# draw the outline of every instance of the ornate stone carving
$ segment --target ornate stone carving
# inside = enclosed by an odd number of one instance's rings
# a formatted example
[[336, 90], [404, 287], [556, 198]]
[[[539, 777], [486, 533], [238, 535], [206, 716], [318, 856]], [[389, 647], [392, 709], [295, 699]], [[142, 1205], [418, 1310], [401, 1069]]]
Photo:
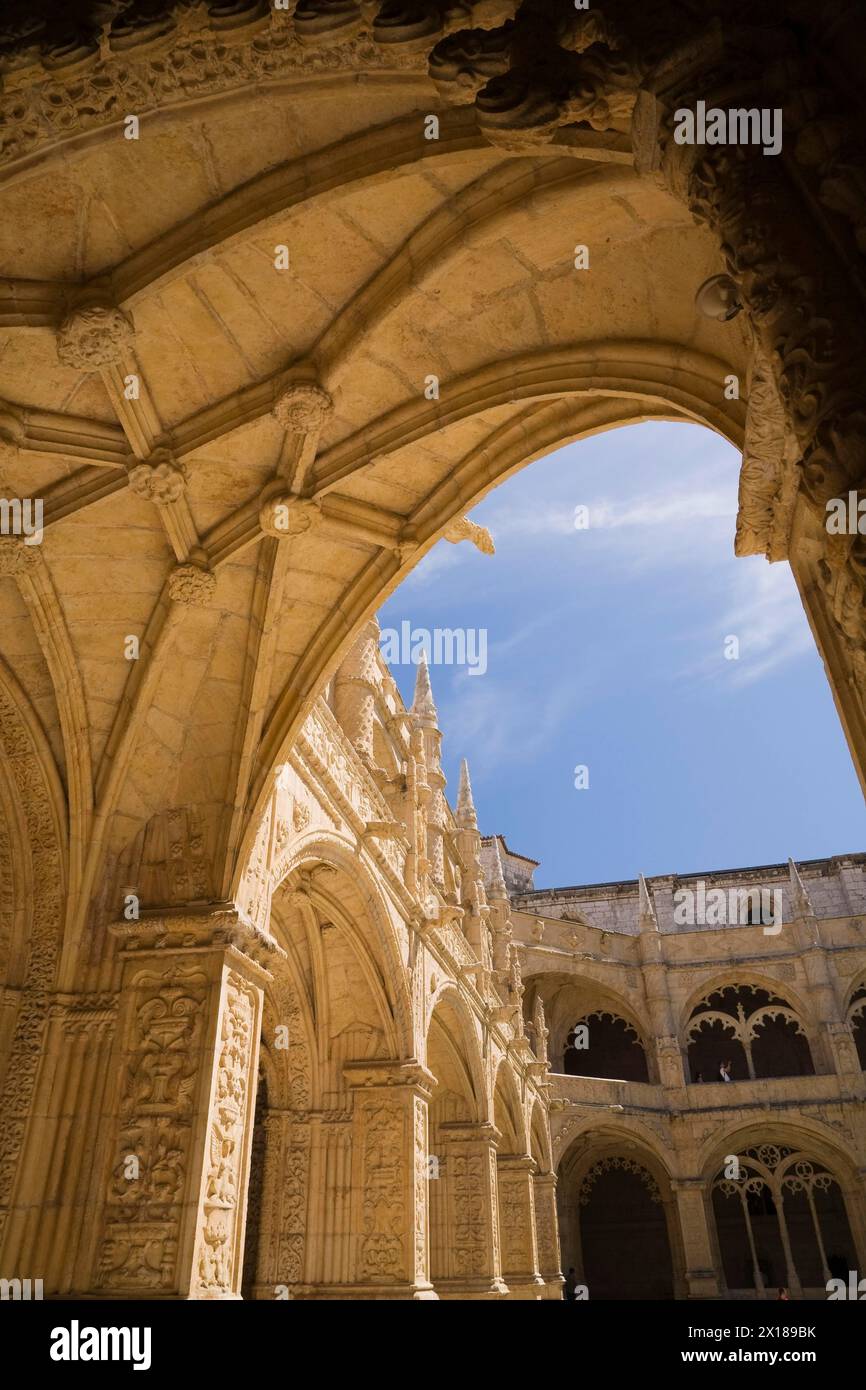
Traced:
[[426, 61], [424, 51], [394, 53], [392, 46], [375, 43], [367, 33], [354, 36], [338, 33], [314, 44], [308, 25], [302, 38], [286, 13], [272, 11], [263, 24], [250, 5], [243, 6], [251, 21], [248, 32], [228, 37], [222, 30], [232, 17], [204, 19], [198, 6], [179, 11], [176, 24], [159, 46], [145, 47], [143, 31], [114, 31], [107, 48], [76, 50], [85, 61], [73, 71], [33, 69], [30, 81], [10, 92], [0, 103], [0, 142], [4, 162], [18, 159], [40, 147], [118, 121], [120, 112], [148, 113], [162, 106], [278, 80], [288, 72], [338, 72], [358, 66], [370, 70], [410, 67], [422, 72]]
[[383, 1100], [364, 1103], [362, 1109], [363, 1139], [363, 1164], [362, 1235], [360, 1245], [360, 1274], [363, 1279], [397, 1280], [404, 1276], [405, 1258], [403, 1244], [404, 1220], [404, 1109], [400, 1103], [392, 1104]]
[[188, 475], [185, 465], [166, 449], [159, 449], [148, 460], [137, 463], [129, 470], [128, 483], [131, 490], [138, 496], [158, 504], [167, 505], [176, 501], [184, 494]]
[[461, 30], [440, 41], [430, 55], [430, 74], [446, 100], [475, 102], [480, 127], [491, 142], [512, 149], [531, 149], [552, 141], [561, 127], [579, 122], [600, 131], [623, 127], [630, 116], [644, 67], [599, 13], [578, 13], [566, 6], [522, 6], [500, 27]]
[[483, 1275], [488, 1265], [489, 1257], [487, 1236], [486, 1155], [481, 1152], [465, 1154], [455, 1153], [448, 1158], [450, 1182], [449, 1186], [453, 1207], [454, 1225], [454, 1244], [453, 1251], [455, 1270], [461, 1277]]
[[507, 1281], [509, 1273], [532, 1274], [535, 1263], [533, 1231], [531, 1160], [505, 1160], [498, 1162], [497, 1180], [500, 1229], [501, 1233], [503, 1274]]
[[15, 576], [38, 564], [37, 547], [26, 543], [23, 539], [15, 536], [0, 536], [0, 576]]
[[364, 19], [361, 10], [355, 0], [298, 0], [293, 16], [295, 33], [302, 43], [319, 43], [323, 39], [343, 39], [354, 35], [363, 27]]
[[290, 1141], [285, 1151], [281, 1195], [281, 1213], [278, 1250], [278, 1276], [280, 1281], [291, 1285], [303, 1282], [305, 1272], [304, 1261], [306, 1244], [310, 1151], [310, 1125], [292, 1121]]
[[237, 1254], [242, 1233], [238, 1225], [244, 1205], [243, 1173], [245, 1129], [251, 1122], [251, 1088], [257, 1014], [255, 990], [235, 973], [228, 973], [221, 1022], [215, 1092], [211, 1105], [211, 1116], [202, 1203], [202, 1226], [199, 1232], [194, 1277], [201, 1296], [207, 1297], [231, 1292], [237, 1280]]
[[473, 522], [467, 517], [461, 517], [450, 523], [443, 534], [445, 539], [453, 544], [457, 544], [464, 540], [469, 540], [481, 553], [492, 555], [496, 552], [493, 537], [488, 529]]
[[216, 587], [216, 577], [211, 571], [193, 563], [183, 563], [176, 566], [169, 577], [168, 592], [172, 601], [183, 605], [202, 607], [207, 606], [213, 598]]
[[37, 747], [13, 700], [0, 685], [0, 744], [5, 772], [18, 797], [27, 832], [31, 862], [31, 937], [23, 990], [9, 1046], [10, 1055], [0, 1098], [0, 1240], [13, 1196], [26, 1126], [44, 1048], [44, 1042], [63, 920], [61, 842], [55, 820], [54, 805]]
[[122, 310], [107, 304], [91, 304], [73, 309], [61, 323], [57, 336], [57, 353], [62, 364], [87, 372], [94, 372], [116, 364], [133, 347], [134, 329], [131, 317]]
[[645, 1186], [652, 1202], [661, 1203], [662, 1197], [658, 1185], [647, 1169], [638, 1161], [618, 1155], [604, 1157], [595, 1162], [585, 1175], [578, 1191], [578, 1200], [581, 1207], [589, 1204], [592, 1187], [599, 1176], [604, 1172], [615, 1170], [622, 1170], [635, 1174]]
[[746, 434], [740, 479], [735, 551], [737, 555], [765, 554], [772, 562], [787, 558], [788, 538], [799, 481], [796, 442], [788, 429], [785, 414], [771, 365], [761, 348], [757, 346], [752, 370], [746, 424]]
[[324, 421], [334, 408], [330, 395], [323, 388], [311, 383], [293, 383], [288, 386], [276, 397], [272, 410], [274, 417], [287, 431], [304, 434], [321, 428]]
[[322, 522], [322, 511], [313, 499], [302, 498], [291, 493], [280, 493], [265, 497], [261, 504], [259, 514], [259, 523], [264, 533], [277, 539], [303, 534]]
[[285, 953], [274, 938], [255, 925], [245, 920], [233, 909], [219, 908], [198, 913], [188, 912], [160, 912], [148, 913], [135, 922], [118, 921], [109, 926], [110, 934], [120, 941], [125, 954], [132, 955], [139, 951], [179, 949], [184, 950], [195, 947], [231, 947], [247, 957], [266, 973], [275, 960], [283, 958]]
[[199, 1060], [208, 983], [205, 973], [195, 965], [175, 964], [164, 970], [143, 969], [131, 982], [135, 1000], [127, 1041], [127, 1061], [120, 1102], [118, 1135], [116, 1139], [95, 1285], [126, 1291], [152, 1292], [174, 1288], [177, 1278], [178, 1232], [186, 1185]]
[[122, 886], [131, 883], [142, 903], [150, 907], [210, 900], [215, 890], [210, 867], [210, 861], [214, 832], [209, 814], [199, 806], [171, 807], [151, 817], [136, 839], [120, 870], [117, 897], [119, 901]]
[[549, 1030], [546, 1024], [544, 1007], [542, 997], [538, 995], [535, 1001], [533, 1015], [534, 1051], [538, 1060], [547, 1063], [549, 1059], [547, 1048]]

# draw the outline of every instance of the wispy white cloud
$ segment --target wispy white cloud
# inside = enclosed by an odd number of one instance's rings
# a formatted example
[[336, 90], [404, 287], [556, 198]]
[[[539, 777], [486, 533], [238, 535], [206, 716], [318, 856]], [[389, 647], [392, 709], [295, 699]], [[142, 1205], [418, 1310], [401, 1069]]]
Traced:
[[513, 766], [532, 762], [557, 738], [564, 722], [581, 698], [580, 682], [565, 680], [534, 692], [515, 685], [506, 674], [496, 679], [489, 671], [484, 677], [470, 677], [462, 671], [456, 678], [447, 700], [440, 709], [440, 722], [447, 731], [448, 747], [453, 752], [464, 750], [479, 773], [492, 773], [506, 764]]
[[[796, 585], [788, 566], [782, 562], [771, 566], [756, 557], [738, 562], [727, 604], [719, 613], [718, 622], [714, 624], [712, 642], [714, 649], [704, 660], [681, 674], [701, 679], [724, 678], [731, 688], [744, 688], [764, 679], [812, 648], [813, 642]], [[739, 655], [734, 659], [725, 658], [725, 640], [731, 637], [737, 638]]]

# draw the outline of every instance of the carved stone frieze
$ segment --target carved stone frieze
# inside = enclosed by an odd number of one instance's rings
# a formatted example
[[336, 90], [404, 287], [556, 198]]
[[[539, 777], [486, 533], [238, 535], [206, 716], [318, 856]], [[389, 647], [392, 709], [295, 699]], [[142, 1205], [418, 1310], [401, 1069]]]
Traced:
[[109, 928], [111, 935], [118, 940], [121, 950], [128, 955], [174, 949], [203, 950], [231, 947], [261, 969], [267, 969], [269, 963], [284, 956], [284, 952], [275, 939], [259, 927], [241, 918], [234, 908], [217, 908], [199, 913], [188, 912], [145, 912], [138, 920], [113, 922]]

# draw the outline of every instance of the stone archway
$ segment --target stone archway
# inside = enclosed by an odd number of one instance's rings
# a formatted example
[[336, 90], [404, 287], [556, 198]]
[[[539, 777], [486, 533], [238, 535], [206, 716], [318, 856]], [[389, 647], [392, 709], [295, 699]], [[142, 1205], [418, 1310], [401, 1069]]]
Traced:
[[[863, 202], [856, 138], [860, 19], [853, 11], [832, 30], [814, 6], [769, 19], [737, 4], [710, 25], [700, 7], [599, 5], [566, 14], [559, 0], [469, 0], [468, 9], [313, 3], [289, 11], [203, 3], [164, 6], [155, 24], [148, 7], [78, 6], [71, 34], [61, 13], [4, 16], [0, 216], [0, 468], [7, 501], [38, 495], [46, 510], [41, 554], [5, 535], [0, 556], [0, 602], [23, 699], [46, 733], [15, 794], [3, 790], [4, 809], [23, 832], [16, 880], [45, 895], [46, 932], [33, 955], [35, 993], [14, 1028], [24, 1084], [14, 1083], [4, 1152], [30, 1181], [22, 1137], [38, 1113], [44, 1187], [59, 1194], [45, 1222], [68, 1230], [83, 1220], [88, 1145], [105, 1101], [133, 1120], [145, 1081], [135, 1069], [113, 1095], [103, 1055], [38, 1092], [33, 1045], [51, 1008], [75, 1037], [116, 1028], [116, 1062], [153, 1046], [154, 982], [134, 954], [161, 959], [174, 1004], [208, 1015], [208, 1048], [196, 1086], [231, 1062], [247, 1109], [255, 1089], [260, 1006], [280, 954], [267, 934], [267, 898], [279, 824], [259, 843], [279, 775], [322, 688], [382, 600], [442, 535], [471, 536], [462, 514], [501, 478], [557, 444], [635, 418], [700, 419], [744, 449], [737, 551], [791, 562], [862, 781], [866, 764], [866, 625], [861, 537], [826, 534], [826, 501], [863, 488], [862, 278]], [[338, 1056], [379, 1093], [383, 1063], [408, 1060], [409, 967], [395, 942], [387, 964], [346, 925], [337, 925], [336, 974], [363, 976], [363, 1017], [318, 1040], [337, 1113], [345, 1098]], [[786, 160], [767, 158], [759, 147], [682, 146], [673, 136], [677, 109], [715, 100], [786, 109]], [[373, 1189], [407, 1116], [367, 1098], [358, 1139], [368, 1173], [369, 1266], [393, 1260]], [[203, 1278], [133, 1257], [126, 1289], [226, 1291], [219, 1232], [209, 1227]], [[49, 1281], [65, 1292], [120, 1268], [127, 1222], [110, 1234], [97, 1227]], [[741, 311], [728, 322], [696, 311], [697, 287], [722, 272]], [[370, 795], [357, 837], [384, 862], [382, 800]], [[429, 1080], [416, 1070], [405, 1086], [415, 1150]], [[68, 1140], [65, 1089], [87, 1075], [81, 1128]], [[5, 1259], [21, 1253], [19, 1217], [7, 1222]], [[207, 962], [206, 978], [183, 975], [188, 950]], [[19, 738], [18, 715], [3, 709], [4, 737]], [[350, 1276], [336, 1266], [311, 1280], [317, 1287]], [[375, 972], [399, 981], [390, 997]], [[830, 69], [850, 76], [833, 92]]]
[[348, 876], [331, 846], [305, 845], [301, 864], [276, 887], [271, 900], [271, 930], [286, 954], [265, 994], [263, 1049], [270, 1077], [259, 1155], [264, 1170], [253, 1182], [261, 1187], [261, 1207], [268, 1215], [255, 1234], [260, 1256], [250, 1284], [265, 1297], [324, 1298], [412, 1298], [427, 1295], [426, 1249], [417, 1250], [413, 1233], [419, 1220], [424, 1231], [426, 1212], [416, 1213], [416, 1170], [426, 1162], [426, 1104], [433, 1078], [413, 1060], [412, 1041], [403, 1031], [377, 928], [367, 910], [359, 867]]
[[586, 1286], [588, 1299], [672, 1298], [685, 1296], [683, 1255], [675, 1199], [668, 1174], [656, 1156], [630, 1138], [606, 1136], [581, 1136], [570, 1144], [559, 1164], [558, 1187], [563, 1268], [575, 1268], [578, 1285]]
[[775, 1298], [777, 1289], [788, 1288], [793, 1297], [825, 1298], [829, 1279], [847, 1276], [848, 1269], [857, 1268], [857, 1250], [849, 1203], [852, 1194], [846, 1160], [818, 1157], [818, 1151], [827, 1147], [790, 1134], [787, 1142], [753, 1142], [733, 1146], [709, 1184], [717, 1247], [726, 1290], [738, 1297]]
[[692, 1081], [714, 1082], [719, 1079], [721, 1066], [729, 1064], [731, 1081], [795, 1075], [813, 1075], [815, 1069], [809, 1037], [803, 1018], [779, 989], [733, 981], [719, 984], [693, 1006], [684, 1033]]
[[634, 1001], [621, 996], [607, 986], [580, 973], [566, 974], [554, 971], [540, 976], [528, 976], [525, 1010], [529, 1021], [536, 997], [542, 1001], [549, 1030], [548, 1050], [554, 1072], [568, 1075], [612, 1078], [646, 1082], [655, 1076], [657, 1065], [654, 1049], [648, 1045], [649, 1031], [645, 1020], [637, 1015]]
[[495, 1188], [491, 1163], [495, 1136], [488, 1115], [488, 1102], [479, 1047], [458, 992], [452, 988], [438, 995], [427, 1029], [426, 1066], [435, 1078], [429, 1113], [428, 1187], [430, 1215], [430, 1278], [440, 1299], [501, 1297], [507, 1291], [501, 1277]]

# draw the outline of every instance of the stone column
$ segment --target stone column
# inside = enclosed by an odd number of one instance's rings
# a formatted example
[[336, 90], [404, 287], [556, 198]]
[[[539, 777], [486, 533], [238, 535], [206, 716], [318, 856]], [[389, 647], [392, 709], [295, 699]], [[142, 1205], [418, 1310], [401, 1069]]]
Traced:
[[354, 1097], [352, 1183], [352, 1296], [357, 1298], [426, 1300], [436, 1298], [429, 1276], [429, 1244], [427, 1154], [428, 1105], [436, 1080], [419, 1062], [394, 1060], [380, 1063], [355, 1062], [344, 1067], [344, 1075]]
[[533, 1193], [533, 1175], [536, 1164], [530, 1155], [500, 1155], [497, 1161], [497, 1175], [502, 1267], [503, 1277], [512, 1299], [538, 1299], [542, 1297], [544, 1282], [539, 1271]]
[[140, 921], [115, 924], [110, 931], [122, 942], [123, 971], [120, 1017], [112, 1063], [116, 1081], [105, 1126], [111, 1136], [102, 1209], [92, 1285], [102, 1297], [226, 1299], [240, 1298], [247, 1191], [256, 1091], [263, 983], [270, 978], [264, 962], [279, 950], [271, 940], [243, 925], [232, 910], [207, 910], [197, 913], [145, 914]]
[[560, 1299], [563, 1280], [561, 1265], [556, 1196], [557, 1180], [555, 1173], [536, 1173], [533, 1178], [533, 1185], [538, 1267], [546, 1288], [546, 1297]]
[[642, 874], [639, 879], [639, 931], [638, 944], [645, 991], [655, 1041], [657, 1069], [660, 1084], [667, 1090], [678, 1090], [684, 1086], [686, 1080], [682, 1052], [677, 1038], [668, 985], [667, 966], [659, 925], [651, 892]]
[[439, 1297], [468, 1300], [485, 1299], [507, 1295], [508, 1289], [502, 1278], [499, 1227], [496, 1146], [498, 1133], [491, 1124], [458, 1122], [439, 1125], [438, 1144], [446, 1164], [449, 1244], [449, 1275], [436, 1286]]
[[704, 1192], [704, 1184], [700, 1178], [672, 1180], [671, 1186], [676, 1198], [677, 1213], [681, 1230], [686, 1269], [686, 1282], [689, 1299], [718, 1298], [724, 1283], [722, 1271], [716, 1266]]
[[269, 1108], [265, 1118], [266, 1134], [261, 1196], [259, 1256], [251, 1294], [254, 1299], [297, 1298], [309, 1292], [305, 1287], [309, 1181], [312, 1125], [308, 1113]]

